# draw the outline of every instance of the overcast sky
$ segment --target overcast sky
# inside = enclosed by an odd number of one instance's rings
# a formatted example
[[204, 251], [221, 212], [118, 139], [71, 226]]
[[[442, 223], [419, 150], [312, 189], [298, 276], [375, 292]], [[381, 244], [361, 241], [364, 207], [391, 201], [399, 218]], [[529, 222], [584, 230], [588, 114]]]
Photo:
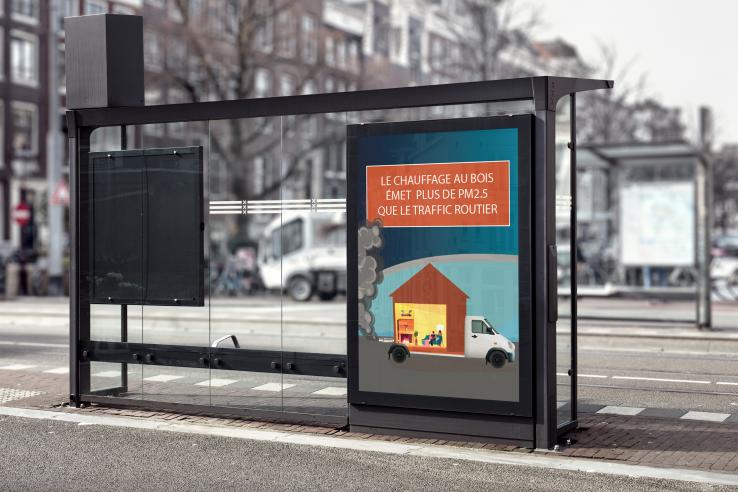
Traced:
[[581, 55], [590, 62], [597, 61], [600, 41], [616, 47], [619, 59], [623, 62], [634, 59], [637, 72], [647, 72], [647, 92], [667, 104], [681, 107], [692, 138], [695, 133], [698, 107], [704, 104], [711, 106], [715, 114], [716, 140], [723, 143], [738, 142], [738, 0], [523, 0], [541, 9], [545, 23], [536, 37], [543, 39], [560, 37], [575, 44]]

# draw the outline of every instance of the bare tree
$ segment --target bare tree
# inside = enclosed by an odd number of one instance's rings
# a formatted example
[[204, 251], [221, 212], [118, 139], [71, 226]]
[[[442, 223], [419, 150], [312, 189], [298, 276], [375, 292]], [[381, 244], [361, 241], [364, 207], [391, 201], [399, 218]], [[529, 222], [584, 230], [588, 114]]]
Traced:
[[[164, 33], [173, 43], [182, 43], [190, 54], [188, 62], [179, 67], [172, 67], [161, 74], [164, 84], [182, 89], [190, 101], [245, 99], [267, 95], [276, 86], [280, 95], [297, 94], [315, 90], [314, 76], [323, 68], [318, 53], [322, 34], [317, 22], [311, 36], [314, 58], [310, 64], [299, 61], [304, 39], [298, 39], [298, 18], [308, 4], [294, 0], [212, 0], [201, 2], [175, 0], [174, 5], [181, 20]], [[234, 119], [210, 123], [209, 151], [217, 156], [210, 164], [223, 166], [229, 187], [227, 199], [256, 200], [274, 197], [285, 183], [303, 173], [308, 173], [302, 156], [336, 138], [333, 132], [321, 132], [320, 137], [311, 139], [285, 138], [316, 124], [315, 117], [298, 117]], [[266, 82], [270, 88], [257, 87], [258, 70], [265, 67], [279, 67], [289, 82], [286, 87], [272, 76]], [[257, 157], [270, 157], [271, 167], [258, 174], [252, 164]], [[245, 238], [248, 234], [248, 215], [239, 216], [239, 234]]]
[[713, 198], [715, 215], [714, 219], [715, 227], [719, 229], [723, 235], [728, 234], [735, 221], [738, 214], [738, 145], [727, 145], [713, 155], [712, 163], [713, 167]]
[[615, 90], [586, 92], [579, 95], [583, 101], [578, 107], [578, 135], [584, 142], [667, 141], [683, 138], [685, 129], [679, 109], [665, 106], [654, 98], [646, 95], [647, 79], [646, 73], [637, 71], [635, 58], [622, 61], [616, 49], [611, 45], [601, 44], [599, 59], [590, 63], [588, 72], [580, 75], [598, 78], [616, 80]]
[[451, 62], [466, 76], [476, 80], [487, 80], [510, 77], [521, 75], [521, 67], [516, 64], [504, 62], [505, 55], [519, 49], [530, 49], [530, 36], [542, 24], [539, 12], [517, 0], [457, 0], [456, 12], [447, 14], [446, 21], [448, 28], [453, 35], [453, 41], [459, 45], [459, 59]]

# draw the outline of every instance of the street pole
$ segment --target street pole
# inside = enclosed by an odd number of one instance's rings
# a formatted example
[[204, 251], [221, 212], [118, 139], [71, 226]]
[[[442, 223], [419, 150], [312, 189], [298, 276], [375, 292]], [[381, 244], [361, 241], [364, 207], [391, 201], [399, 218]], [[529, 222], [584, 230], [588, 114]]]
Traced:
[[58, 47], [58, 38], [60, 27], [58, 0], [49, 0], [49, 4], [48, 67], [48, 109], [49, 121], [47, 137], [47, 209], [49, 237], [48, 253], [49, 295], [60, 295], [63, 291], [63, 250], [64, 232], [63, 221], [65, 204], [52, 204], [52, 194], [62, 178], [62, 161], [63, 157], [61, 145], [59, 80]]

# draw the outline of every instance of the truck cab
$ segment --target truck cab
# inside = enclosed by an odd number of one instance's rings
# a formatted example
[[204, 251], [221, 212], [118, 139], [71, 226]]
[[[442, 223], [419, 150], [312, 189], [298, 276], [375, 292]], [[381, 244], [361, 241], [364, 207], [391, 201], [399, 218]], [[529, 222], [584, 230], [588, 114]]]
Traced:
[[484, 316], [466, 316], [465, 321], [465, 357], [472, 358], [483, 358], [491, 365], [496, 368], [504, 366], [506, 362], [513, 362], [515, 359], [515, 345], [503, 335], [496, 331], [490, 322]]
[[272, 290], [281, 290], [296, 301], [309, 301], [316, 293], [321, 300], [330, 300], [340, 293], [345, 293], [346, 285], [346, 230], [345, 213], [319, 213], [307, 211], [285, 211], [267, 225], [260, 240], [257, 260], [262, 281], [266, 288]]

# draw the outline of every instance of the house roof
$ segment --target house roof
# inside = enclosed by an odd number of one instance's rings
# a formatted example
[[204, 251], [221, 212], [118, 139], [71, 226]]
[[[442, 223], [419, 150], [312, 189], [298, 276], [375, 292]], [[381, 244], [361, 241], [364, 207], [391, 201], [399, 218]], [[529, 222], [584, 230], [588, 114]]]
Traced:
[[449, 296], [468, 298], [468, 296], [455, 284], [434, 267], [430, 262], [428, 264], [393, 292], [389, 295], [395, 300], [395, 298], [417, 298], [417, 303], [424, 303], [433, 298], [437, 302], [443, 300], [449, 300]]

